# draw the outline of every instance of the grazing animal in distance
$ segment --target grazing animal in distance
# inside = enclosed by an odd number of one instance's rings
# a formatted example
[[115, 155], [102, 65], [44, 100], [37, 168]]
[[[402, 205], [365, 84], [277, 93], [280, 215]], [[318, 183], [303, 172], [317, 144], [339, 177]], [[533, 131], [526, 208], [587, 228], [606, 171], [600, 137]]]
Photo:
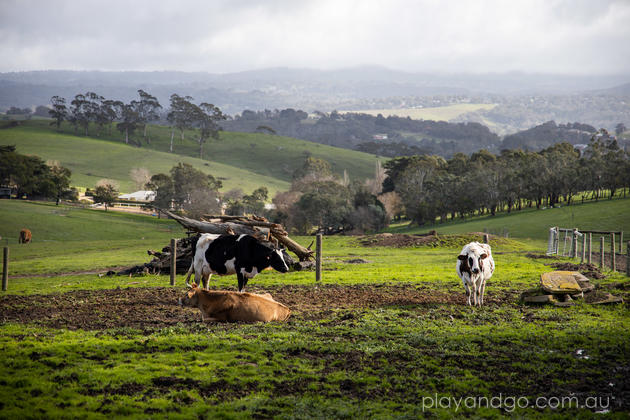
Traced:
[[32, 234], [30, 230], [25, 228], [20, 231], [19, 236], [18, 243], [30, 243], [32, 239]]
[[188, 271], [186, 279], [186, 285], [193, 271], [196, 285], [203, 283], [203, 288], [208, 290], [208, 281], [213, 274], [222, 275], [237, 274], [239, 293], [243, 290], [249, 280], [265, 269], [271, 267], [282, 273], [289, 271], [284, 250], [275, 248], [264, 244], [251, 235], [222, 235], [202, 234], [195, 245], [195, 253], [192, 264]]
[[477, 242], [472, 242], [464, 246], [458, 257], [456, 268], [457, 273], [461, 279], [466, 291], [468, 305], [482, 306], [485, 289], [486, 281], [492, 277], [495, 267], [490, 245]]
[[202, 321], [245, 322], [258, 322], [285, 321], [292, 313], [288, 307], [274, 300], [270, 294], [259, 295], [245, 292], [241, 293], [230, 291], [212, 291], [200, 289], [194, 282], [184, 296], [179, 299], [180, 306], [197, 308], [201, 310]]

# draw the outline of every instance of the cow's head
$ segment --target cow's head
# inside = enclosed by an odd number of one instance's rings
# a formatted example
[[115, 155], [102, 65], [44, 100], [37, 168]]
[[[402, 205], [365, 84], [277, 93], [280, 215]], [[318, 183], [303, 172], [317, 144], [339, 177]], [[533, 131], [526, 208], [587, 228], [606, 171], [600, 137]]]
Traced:
[[198, 295], [199, 289], [197, 283], [192, 283], [192, 285], [187, 284], [189, 289], [184, 296], [179, 298], [179, 305], [189, 307], [197, 307], [198, 303]]
[[459, 254], [458, 259], [462, 261], [462, 262], [468, 270], [461, 270], [464, 271], [469, 271], [473, 274], [479, 274], [483, 269], [483, 261], [488, 255], [479, 248], [470, 247], [467, 254]]
[[272, 249], [270, 253], [266, 257], [270, 266], [281, 273], [285, 273], [289, 271], [289, 268], [286, 261], [284, 256], [287, 252], [282, 248], [278, 249]]

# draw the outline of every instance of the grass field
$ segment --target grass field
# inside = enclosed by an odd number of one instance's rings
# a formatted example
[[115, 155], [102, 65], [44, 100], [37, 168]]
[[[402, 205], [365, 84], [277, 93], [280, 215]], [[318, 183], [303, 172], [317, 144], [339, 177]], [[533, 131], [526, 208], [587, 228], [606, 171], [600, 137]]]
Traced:
[[[168, 275], [98, 277], [93, 271], [147, 262], [146, 249], [162, 249], [171, 237], [184, 236], [183, 230], [169, 221], [139, 216], [17, 201], [0, 201], [0, 236], [13, 238], [21, 226], [29, 226], [34, 234], [33, 244], [21, 245], [10, 242], [9, 291], [0, 295], [0, 343], [4, 357], [0, 361], [0, 418], [116, 417], [153, 418], [450, 418], [462, 416], [477, 418], [590, 418], [600, 411], [602, 417], [624, 418], [630, 408], [628, 371], [630, 363], [630, 315], [627, 304], [605, 307], [580, 303], [571, 308], [525, 306], [518, 302], [519, 291], [537, 285], [540, 274], [553, 269], [547, 264], [569, 260], [530, 257], [544, 252], [537, 235], [511, 229], [510, 239], [494, 238], [491, 243], [497, 269], [486, 290], [487, 306], [474, 310], [464, 305], [464, 291], [454, 271], [455, 258], [463, 243], [478, 236], [452, 236], [440, 247], [396, 247], [368, 246], [372, 237], [324, 237], [323, 283], [316, 285], [313, 272], [265, 272], [251, 281], [247, 291], [268, 291], [294, 311], [288, 322], [264, 324], [201, 324], [197, 310], [176, 307], [176, 299], [184, 292], [183, 277], [178, 275], [176, 288], [168, 287]], [[606, 272], [606, 278], [593, 281], [602, 289], [629, 298], [629, 281], [623, 274]], [[211, 286], [235, 290], [236, 279], [229, 276], [213, 281]], [[617, 202], [595, 203], [588, 213], [607, 213]], [[453, 225], [462, 232], [479, 230], [473, 223]], [[556, 219], [561, 226], [573, 222], [566, 213]], [[527, 214], [513, 215], [510, 224], [518, 225]], [[308, 246], [310, 237], [297, 237], [298, 242]]]
[[193, 140], [193, 133], [189, 132], [182, 143], [177, 132], [174, 144], [174, 153], [168, 153], [170, 134], [168, 127], [150, 126], [147, 131], [152, 140], [150, 144], [143, 143], [141, 148], [124, 144], [119, 133], [114, 130], [114, 136], [100, 139], [77, 135], [70, 126], [65, 126], [61, 133], [52, 130], [46, 121], [26, 121], [20, 127], [0, 130], [0, 144], [15, 144], [19, 153], [38, 155], [45, 160], [56, 160], [72, 171], [72, 184], [81, 187], [93, 187], [97, 181], [103, 178], [113, 179], [119, 183], [122, 192], [136, 191], [128, 173], [132, 168], [145, 167], [152, 173], [167, 173], [177, 162], [186, 162], [205, 172], [222, 179], [225, 191], [234, 188], [240, 188], [249, 193], [264, 184], [273, 195], [276, 191], [288, 189], [293, 171], [301, 165], [306, 155], [327, 159], [335, 172], [341, 175], [346, 169], [351, 178], [362, 179], [373, 176], [376, 157], [363, 153], [285, 137], [260, 134], [221, 132], [219, 141], [213, 140], [204, 145], [204, 160], [198, 158], [198, 144]]
[[414, 108], [385, 109], [350, 111], [339, 111], [343, 113], [362, 113], [376, 116], [381, 113], [384, 117], [392, 116], [407, 117], [420, 120], [448, 121], [468, 112], [473, 112], [479, 110], [488, 110], [494, 108], [497, 104], [457, 104], [440, 107]]
[[398, 233], [425, 233], [434, 229], [441, 233], [448, 234], [454, 234], [473, 231], [480, 232], [486, 232], [497, 235], [533, 240], [542, 247], [547, 241], [550, 227], [557, 226], [564, 228], [577, 228], [581, 230], [624, 231], [627, 239], [630, 240], [630, 199], [608, 199], [597, 202], [589, 202], [556, 208], [549, 208], [544, 210], [528, 209], [513, 212], [509, 214], [503, 212], [493, 216], [476, 217], [471, 220], [458, 220], [441, 225], [413, 226], [406, 222], [390, 226], [386, 231]]

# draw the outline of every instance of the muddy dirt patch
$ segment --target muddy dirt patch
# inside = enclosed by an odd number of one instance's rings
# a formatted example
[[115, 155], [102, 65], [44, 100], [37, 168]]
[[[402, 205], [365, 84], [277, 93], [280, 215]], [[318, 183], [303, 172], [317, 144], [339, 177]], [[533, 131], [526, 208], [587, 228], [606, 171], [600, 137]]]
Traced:
[[[159, 328], [182, 324], [197, 324], [200, 320], [200, 312], [196, 309], [178, 307], [177, 300], [185, 291], [181, 288], [128, 288], [120, 289], [74, 291], [62, 294], [20, 296], [12, 295], [0, 297], [0, 322], [34, 323], [45, 327], [96, 330], [125, 327], [140, 328]], [[313, 320], [322, 319], [336, 310], [393, 306], [445, 304], [465, 305], [464, 292], [438, 291], [427, 285], [401, 284], [396, 285], [364, 285], [342, 286], [333, 285], [268, 287], [264, 289], [252, 288], [247, 291], [257, 293], [270, 292], [276, 300], [285, 304], [292, 310], [292, 319]], [[490, 293], [486, 299], [489, 305], [505, 303], [505, 296]]]
[[604, 274], [600, 272], [598, 268], [592, 264], [576, 264], [567, 262], [565, 263], [555, 263], [547, 264], [557, 270], [566, 271], [577, 271], [590, 279], [603, 279], [607, 277]]
[[[387, 233], [358, 237], [359, 244], [368, 247], [376, 246], [400, 248], [409, 247], [450, 247], [463, 246], [474, 241], [483, 242], [485, 233], [481, 232], [473, 232], [461, 235], [441, 235], [434, 230], [427, 234], [399, 234]], [[506, 239], [488, 234], [491, 243], [502, 242], [508, 241]]]

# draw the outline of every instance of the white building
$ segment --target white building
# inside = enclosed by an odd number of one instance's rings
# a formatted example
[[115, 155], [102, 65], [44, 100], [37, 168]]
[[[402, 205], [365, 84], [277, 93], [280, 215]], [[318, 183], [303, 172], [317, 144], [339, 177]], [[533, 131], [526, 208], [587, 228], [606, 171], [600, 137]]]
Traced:
[[132, 201], [151, 202], [155, 200], [156, 193], [153, 191], [144, 190], [140, 190], [129, 194], [123, 194], [119, 196], [119, 199], [129, 200]]

